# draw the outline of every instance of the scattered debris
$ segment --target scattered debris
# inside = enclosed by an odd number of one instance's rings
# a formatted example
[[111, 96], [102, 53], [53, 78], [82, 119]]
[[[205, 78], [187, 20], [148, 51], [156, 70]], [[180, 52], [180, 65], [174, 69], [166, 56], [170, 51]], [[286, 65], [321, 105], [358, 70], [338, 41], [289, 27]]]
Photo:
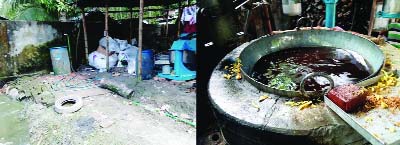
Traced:
[[[23, 111], [26, 115], [29, 125], [30, 143], [35, 144], [47, 144], [57, 142], [63, 144], [101, 144], [101, 142], [108, 142], [112, 144], [117, 144], [136, 143], [135, 140], [142, 139], [145, 144], [153, 143], [151, 139], [162, 134], [163, 138], [174, 138], [171, 136], [185, 136], [185, 139], [181, 139], [184, 144], [193, 144], [187, 141], [194, 140], [195, 132], [195, 112], [194, 93], [184, 93], [185, 89], [192, 86], [192, 82], [184, 82], [176, 87], [170, 87], [172, 82], [168, 81], [164, 82], [160, 82], [148, 80], [137, 83], [133, 77], [122, 75], [113, 77], [111, 73], [85, 72], [84, 73], [74, 73], [70, 75], [62, 76], [57, 76], [49, 75], [30, 77], [21, 77], [7, 83], [8, 88], [8, 92], [14, 88], [18, 91], [18, 97], [25, 93], [28, 99], [23, 99], [24, 103], [14, 101], [23, 104], [27, 104]], [[129, 88], [134, 88], [137, 93], [131, 100], [127, 100], [118, 95], [113, 94], [108, 91], [100, 95], [92, 95], [84, 99], [85, 107], [74, 113], [60, 115], [54, 112], [54, 104], [58, 97], [65, 95], [80, 94], [81, 90], [86, 89], [97, 92], [96, 89], [105, 90], [97, 87], [102, 77], [101, 75], [107, 75], [108, 80], [114, 80], [119, 83], [123, 82]], [[162, 112], [164, 116], [159, 116], [153, 112], [149, 112], [146, 107], [153, 109], [158, 108], [160, 104], [170, 104], [162, 107], [173, 113], [167, 112]], [[136, 131], [152, 134], [156, 130], [155, 135], [135, 136]], [[145, 123], [148, 123], [155, 127], [146, 128]], [[192, 134], [186, 133], [189, 127]], [[165, 132], [171, 132], [171, 135], [166, 135]], [[2, 92], [7, 91], [6, 88], [2, 88]], [[127, 106], [129, 105], [136, 105], [141, 107]], [[130, 122], [140, 122], [139, 125]], [[124, 133], [123, 129], [130, 130]], [[186, 101], [183, 99], [191, 97]], [[188, 135], [191, 139], [186, 139]], [[178, 141], [173, 141], [176, 145]], [[165, 94], [160, 93], [164, 90]], [[170, 118], [176, 121], [175, 123]]]
[[226, 79], [230, 79], [232, 76], [233, 75], [227, 74], [223, 74], [223, 77]]
[[161, 77], [156, 76], [152, 78], [154, 79], [152, 80], [159, 81], [166, 81], [166, 79]]
[[373, 121], [373, 118], [369, 116], [364, 118], [367, 123], [369, 123]]
[[251, 105], [258, 110], [256, 111], [259, 112], [260, 111], [260, 107], [258, 103], [256, 101], [252, 101]]
[[11, 96], [13, 98], [18, 98], [19, 96], [18, 90], [16, 88], [12, 88], [8, 93], [7, 95]]
[[100, 127], [105, 128], [110, 127], [113, 123], [114, 125], [114, 121], [107, 119], [105, 119], [101, 121], [100, 120], [99, 125]]
[[366, 102], [364, 106], [362, 107], [361, 111], [363, 112], [367, 112], [372, 109], [379, 107], [384, 109], [391, 108], [399, 108], [400, 106], [400, 97], [391, 97], [374, 94], [375, 95], [371, 95], [367, 96]]
[[380, 135], [376, 133], [373, 133], [372, 135], [377, 138], [380, 138]]
[[160, 110], [163, 111], [168, 111], [170, 107], [169, 105], [163, 105]]
[[301, 101], [297, 102], [291, 101], [287, 101], [289, 102], [285, 102], [285, 105], [288, 105], [292, 107], [297, 106], [298, 106], [299, 111], [300, 110], [304, 110], [303, 109], [311, 107], [312, 108], [316, 108], [316, 104], [315, 106], [312, 101]]
[[122, 74], [118, 72], [113, 72], [112, 75], [113, 77], [120, 76]]
[[390, 127], [389, 130], [389, 132], [394, 133], [396, 132], [396, 129], [394, 127]]
[[266, 95], [261, 95], [263, 96], [260, 96], [258, 101], [261, 102], [270, 97]]
[[196, 122], [191, 121], [186, 119], [181, 118], [168, 112], [164, 112], [165, 116], [169, 117], [177, 121], [185, 123], [193, 127], [196, 127]]
[[241, 60], [238, 58], [237, 58], [234, 63], [231, 64], [224, 67], [224, 68], [227, 72], [227, 74], [223, 74], [223, 77], [226, 79], [232, 79], [230, 78], [235, 77], [236, 80], [238, 80], [242, 79], [241, 69], [242, 63], [241, 65]]
[[181, 114], [180, 117], [184, 119], [191, 119], [191, 117], [189, 115], [185, 114]]

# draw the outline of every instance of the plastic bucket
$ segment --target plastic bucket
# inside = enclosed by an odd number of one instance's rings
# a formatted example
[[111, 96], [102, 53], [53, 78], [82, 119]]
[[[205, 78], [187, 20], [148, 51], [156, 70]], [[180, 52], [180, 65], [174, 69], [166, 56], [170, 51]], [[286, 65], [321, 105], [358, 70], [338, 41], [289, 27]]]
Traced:
[[170, 65], [163, 65], [162, 68], [162, 74], [170, 74], [171, 70], [171, 69]]
[[50, 48], [50, 52], [52, 64], [53, 70], [55, 75], [61, 75], [70, 74], [71, 72], [70, 64], [67, 47], [66, 46], [62, 46], [60, 47], [54, 47]]
[[153, 55], [153, 51], [150, 49], [146, 49], [148, 50], [143, 50], [142, 53], [142, 78], [143, 80], [147, 80], [152, 78], [154, 65]]

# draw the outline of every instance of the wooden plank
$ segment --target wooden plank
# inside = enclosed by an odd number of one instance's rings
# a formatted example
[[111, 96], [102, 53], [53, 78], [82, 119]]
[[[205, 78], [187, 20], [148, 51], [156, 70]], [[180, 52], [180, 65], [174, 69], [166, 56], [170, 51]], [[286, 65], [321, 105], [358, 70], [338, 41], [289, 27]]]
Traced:
[[[335, 104], [327, 98], [325, 96], [324, 100], [325, 104], [330, 108], [336, 113], [352, 127], [373, 145], [396, 145], [400, 144], [400, 127], [393, 125], [397, 122], [400, 122], [399, 110], [395, 110], [394, 113], [387, 109], [376, 108], [371, 110], [367, 112], [363, 115], [358, 115], [354, 113], [346, 113]], [[380, 46], [383, 51], [388, 59], [392, 61], [392, 69], [400, 69], [400, 50], [393, 47], [386, 43]], [[385, 96], [394, 97], [400, 97], [398, 93], [400, 90], [400, 86], [397, 86], [392, 89], [391, 93], [386, 94]], [[389, 129], [390, 128], [396, 129], [394, 132]]]

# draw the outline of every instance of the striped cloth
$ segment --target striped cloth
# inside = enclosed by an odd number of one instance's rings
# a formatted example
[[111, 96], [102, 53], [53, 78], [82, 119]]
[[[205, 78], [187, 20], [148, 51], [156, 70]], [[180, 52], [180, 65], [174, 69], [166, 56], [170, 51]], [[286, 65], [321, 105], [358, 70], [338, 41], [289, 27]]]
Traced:
[[400, 48], [400, 23], [392, 23], [388, 25], [388, 43], [394, 46], [395, 47]]

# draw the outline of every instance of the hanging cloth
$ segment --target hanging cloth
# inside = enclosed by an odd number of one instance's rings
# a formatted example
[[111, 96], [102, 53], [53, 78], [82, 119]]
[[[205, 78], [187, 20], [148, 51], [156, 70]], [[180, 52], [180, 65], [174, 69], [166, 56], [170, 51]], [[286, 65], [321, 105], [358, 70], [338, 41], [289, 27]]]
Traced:
[[192, 25], [196, 23], [196, 15], [199, 8], [195, 5], [193, 6], [185, 7], [183, 10], [181, 18], [181, 22], [184, 24], [185, 21], [188, 21], [190, 25], [191, 24]]
[[400, 48], [400, 23], [392, 23], [388, 25], [388, 43], [394, 46], [395, 47]]

